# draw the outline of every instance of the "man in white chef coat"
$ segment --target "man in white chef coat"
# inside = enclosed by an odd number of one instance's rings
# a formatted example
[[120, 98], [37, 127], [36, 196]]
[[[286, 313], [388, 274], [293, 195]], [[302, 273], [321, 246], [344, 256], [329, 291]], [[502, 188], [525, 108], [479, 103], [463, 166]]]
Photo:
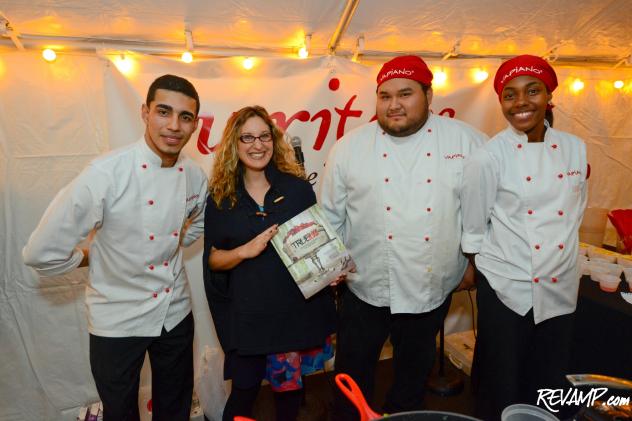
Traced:
[[[194, 330], [190, 292], [184, 267], [181, 247], [192, 244], [203, 232], [203, 219], [207, 188], [206, 176], [200, 167], [180, 152], [196, 129], [200, 104], [197, 92], [188, 80], [172, 75], [163, 75], [151, 84], [140, 114], [146, 126], [145, 133], [136, 143], [110, 152], [94, 160], [67, 186], [59, 192], [48, 208], [23, 250], [24, 262], [45, 276], [60, 275], [82, 266], [90, 266], [90, 281], [86, 290], [91, 369], [104, 409], [104, 421], [138, 420], [138, 386], [145, 353], [149, 354], [152, 370], [153, 420], [189, 420], [193, 382], [192, 346]], [[94, 236], [87, 250], [76, 246], [92, 232]]]
[[[368, 399], [372, 398], [375, 369], [382, 347], [388, 336], [393, 346], [394, 381], [383, 409], [390, 413], [422, 409], [425, 384], [435, 358], [435, 339], [449, 307], [451, 294], [455, 289], [469, 287], [473, 282], [474, 271], [460, 251], [461, 216], [459, 195], [463, 161], [472, 151], [484, 143], [486, 136], [463, 122], [431, 114], [429, 108], [433, 93], [431, 85], [433, 75], [423, 60], [415, 56], [403, 56], [385, 63], [377, 77], [377, 121], [366, 124], [347, 134], [331, 150], [321, 188], [320, 201], [327, 217], [341, 235], [357, 265], [357, 272], [349, 274], [342, 294], [335, 366], [336, 372], [344, 372], [354, 378]], [[357, 419], [357, 412], [338, 395], [332, 414], [334, 419]]]

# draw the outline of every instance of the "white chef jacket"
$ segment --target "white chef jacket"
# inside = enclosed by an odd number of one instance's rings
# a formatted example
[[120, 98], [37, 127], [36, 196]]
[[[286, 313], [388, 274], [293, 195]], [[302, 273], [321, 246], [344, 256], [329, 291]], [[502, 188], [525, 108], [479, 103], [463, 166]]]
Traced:
[[[153, 152], [142, 137], [137, 143], [116, 150], [96, 159], [72, 182], [59, 192], [48, 208], [23, 250], [23, 257], [26, 264], [35, 268], [41, 275], [52, 276], [69, 272], [80, 264], [84, 254], [76, 246], [94, 228], [98, 228], [90, 245], [89, 260], [90, 281], [86, 291], [89, 332], [95, 335], [108, 337], [159, 336], [163, 326], [169, 331], [191, 312], [191, 299], [180, 245], [189, 246], [203, 233], [204, 206], [206, 202], [207, 180], [202, 168], [181, 154], [173, 167], [161, 169], [161, 158]], [[193, 221], [187, 230], [182, 229], [189, 218]]]
[[586, 203], [586, 177], [587, 165], [585, 144], [578, 137], [547, 127], [543, 143], [528, 143], [527, 135], [509, 126], [471, 156], [464, 167], [464, 183], [461, 196], [464, 229], [462, 247], [465, 253], [477, 253], [476, 265], [485, 276], [501, 301], [516, 313], [524, 316], [532, 307], [535, 324], [556, 316], [573, 312], [576, 306], [579, 281], [577, 262], [578, 248], [578, 231]]
[[397, 139], [390, 139], [375, 121], [362, 126], [345, 135], [331, 150], [321, 185], [320, 200], [326, 216], [341, 236], [357, 266], [357, 272], [348, 274], [347, 283], [352, 292], [362, 300], [374, 306], [389, 307], [392, 313], [419, 313], [431, 311], [441, 305], [462, 279], [466, 266], [466, 260], [460, 250], [461, 228], [461, 209], [459, 196], [463, 161], [473, 150], [484, 143], [486, 136], [463, 122], [431, 114], [424, 126], [415, 134], [414, 147], [403, 149], [414, 153], [414, 160], [396, 159]]

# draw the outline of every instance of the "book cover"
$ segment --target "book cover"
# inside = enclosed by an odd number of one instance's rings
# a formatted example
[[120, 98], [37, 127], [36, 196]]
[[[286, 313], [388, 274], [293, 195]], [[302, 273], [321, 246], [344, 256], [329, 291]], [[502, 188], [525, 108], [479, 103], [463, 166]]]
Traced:
[[305, 298], [309, 298], [330, 284], [332, 280], [341, 274], [349, 271], [356, 266], [338, 235], [326, 219], [320, 206], [316, 204], [292, 218], [278, 227], [278, 232], [271, 241]]

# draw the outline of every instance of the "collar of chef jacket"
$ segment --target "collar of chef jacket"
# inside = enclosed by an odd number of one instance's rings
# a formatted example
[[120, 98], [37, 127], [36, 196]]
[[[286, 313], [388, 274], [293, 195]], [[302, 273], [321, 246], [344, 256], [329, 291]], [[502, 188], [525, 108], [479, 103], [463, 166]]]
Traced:
[[[143, 135], [139, 141], [140, 145], [141, 156], [146, 160], [148, 164], [160, 167], [162, 167], [162, 158], [151, 149], [147, 143], [147, 141]], [[181, 164], [184, 157], [182, 153], [180, 153], [174, 165], [175, 166]]]

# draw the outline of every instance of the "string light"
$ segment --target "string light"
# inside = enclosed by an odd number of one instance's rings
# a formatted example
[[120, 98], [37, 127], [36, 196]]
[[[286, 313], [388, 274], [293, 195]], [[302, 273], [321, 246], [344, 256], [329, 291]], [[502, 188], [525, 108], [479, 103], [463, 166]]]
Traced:
[[446, 72], [440, 69], [437, 69], [433, 71], [433, 87], [442, 87], [446, 85], [447, 83], [447, 76]]
[[184, 51], [181, 56], [181, 60], [185, 63], [191, 63], [193, 60], [193, 56], [191, 52], [187, 51]]
[[365, 46], [365, 40], [364, 35], [360, 35], [357, 39], [356, 42], [356, 46], [351, 60], [354, 62], [358, 62], [359, 60], [359, 55], [363, 53]]
[[251, 70], [254, 66], [254, 62], [253, 58], [249, 57], [248, 57], [243, 60], [242, 64], [245, 70]]
[[134, 64], [131, 59], [127, 58], [124, 54], [122, 54], [114, 59], [114, 63], [118, 70], [125, 75], [129, 75], [133, 71], [134, 67]]
[[574, 93], [578, 93], [579, 91], [583, 90], [585, 86], [584, 82], [580, 79], [575, 79], [571, 85], [571, 89]]
[[44, 49], [42, 53], [42, 56], [46, 61], [51, 62], [55, 61], [56, 59], [56, 53], [53, 49], [47, 48], [48, 49]]
[[482, 69], [474, 69], [473, 76], [474, 81], [477, 83], [481, 83], [488, 79], [489, 75], [490, 74], [486, 71]]
[[309, 51], [311, 44], [311, 34], [306, 34], [305, 37], [303, 45], [298, 51], [298, 54], [299, 58], [304, 59], [308, 57], [309, 55]]
[[[127, 75], [133, 71], [134, 65], [133, 61], [122, 54], [113, 60], [115, 65], [122, 73]], [[433, 71], [434, 76], [433, 81], [433, 87], [439, 88], [447, 86], [448, 75], [443, 68], [435, 68]], [[482, 83], [489, 78], [489, 73], [482, 68], [475, 68], [471, 70], [471, 77], [475, 83]], [[311, 35], [305, 35], [305, 43], [298, 51], [298, 56], [303, 59], [309, 57], [309, 47], [311, 40]], [[585, 89], [585, 82], [576, 77], [570, 84], [570, 88], [571, 92], [576, 94]], [[48, 62], [54, 62], [57, 57], [56, 51], [51, 48], [47, 48], [42, 51], [42, 58]], [[255, 60], [251, 57], [247, 57], [243, 59], [242, 65], [244, 69], [251, 70], [255, 65]], [[193, 60], [193, 54], [189, 51], [184, 51], [181, 56], [181, 60], [186, 63], [191, 63]], [[626, 86], [623, 80], [614, 80], [611, 85], [616, 89], [620, 90]], [[358, 40], [358, 48], [356, 54], [363, 50], [364, 38]]]
[[185, 63], [191, 63], [193, 60], [193, 56], [191, 52], [194, 49], [192, 32], [189, 27], [187, 22], [185, 25], [184, 37], [185, 35], [185, 50], [181, 56], [181, 60]]

